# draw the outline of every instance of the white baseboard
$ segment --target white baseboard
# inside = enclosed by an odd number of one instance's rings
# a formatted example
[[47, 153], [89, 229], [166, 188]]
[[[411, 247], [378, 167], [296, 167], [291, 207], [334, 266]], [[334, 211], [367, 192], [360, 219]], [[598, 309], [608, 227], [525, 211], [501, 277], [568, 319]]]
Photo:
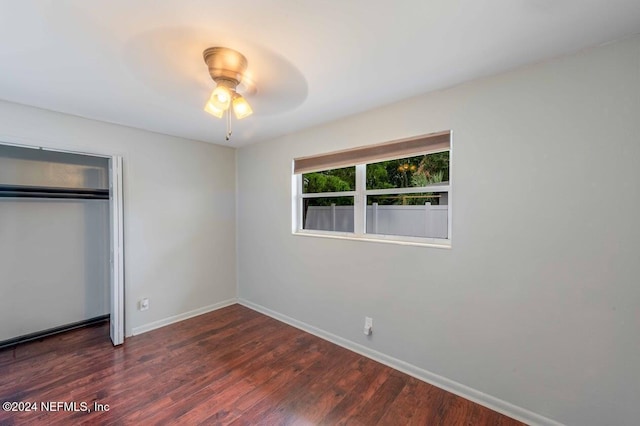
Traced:
[[200, 315], [216, 310], [238, 303], [237, 298], [233, 298], [224, 301], [190, 311], [177, 315], [149, 323], [132, 329], [132, 335], [134, 336], [156, 329], [178, 322]]
[[500, 399], [484, 393], [416, 366], [361, 345], [305, 323], [244, 299], [240, 298], [237, 303], [264, 314], [357, 353], [440, 388], [515, 419], [530, 425], [563, 426], [560, 423]]

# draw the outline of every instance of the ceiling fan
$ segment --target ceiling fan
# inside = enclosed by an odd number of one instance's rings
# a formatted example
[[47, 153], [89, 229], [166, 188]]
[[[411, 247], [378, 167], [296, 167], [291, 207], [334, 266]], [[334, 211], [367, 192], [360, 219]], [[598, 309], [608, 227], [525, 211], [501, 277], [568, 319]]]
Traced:
[[232, 109], [237, 119], [242, 119], [251, 115], [253, 112], [249, 104], [246, 100], [237, 90], [238, 86], [244, 78], [247, 67], [247, 60], [240, 52], [226, 47], [210, 47], [203, 52], [204, 61], [208, 66], [209, 72], [216, 85], [210, 97], [205, 106], [204, 110], [218, 118], [222, 118], [226, 111], [227, 121], [227, 127], [226, 140], [229, 141], [232, 133], [231, 126], [230, 108]]

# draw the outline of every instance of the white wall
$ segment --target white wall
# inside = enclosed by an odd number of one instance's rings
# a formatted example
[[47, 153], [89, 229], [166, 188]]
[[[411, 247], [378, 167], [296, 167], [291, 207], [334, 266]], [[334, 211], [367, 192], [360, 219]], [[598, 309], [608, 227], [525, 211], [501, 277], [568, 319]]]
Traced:
[[[560, 422], [577, 425], [636, 424], [640, 415], [640, 308], [640, 228], [636, 222], [640, 205], [640, 141], [640, 37], [430, 94], [270, 141], [238, 150], [238, 274], [240, 298], [326, 332], [439, 375], [506, 402]], [[453, 133], [452, 174], [453, 241], [451, 250], [291, 235], [291, 164], [292, 158], [450, 129]], [[374, 318], [374, 334], [369, 340], [361, 333], [365, 314]], [[613, 201], [614, 209], [597, 208]]]
[[[130, 336], [134, 328], [143, 328], [152, 323], [233, 300], [236, 295], [235, 238], [235, 153], [233, 149], [80, 118], [0, 101], [0, 141], [85, 152], [123, 155], [124, 159], [125, 275], [125, 333]], [[144, 297], [150, 297], [150, 310], [141, 312], [137, 310], [137, 301]]]
[[45, 200], [23, 199], [18, 200], [0, 199], [0, 341], [104, 315], [109, 313], [109, 202], [105, 200]]

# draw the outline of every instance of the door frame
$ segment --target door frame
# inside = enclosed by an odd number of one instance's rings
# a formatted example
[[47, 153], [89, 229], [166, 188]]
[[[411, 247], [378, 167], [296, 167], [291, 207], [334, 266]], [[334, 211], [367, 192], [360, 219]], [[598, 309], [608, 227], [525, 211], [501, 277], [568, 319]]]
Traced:
[[123, 156], [111, 156], [109, 161], [110, 189], [111, 250], [110, 305], [110, 336], [114, 346], [120, 345], [124, 343], [124, 228], [123, 183]]
[[[67, 149], [34, 144], [35, 140], [25, 140], [13, 136], [0, 134], [0, 145], [14, 146], [24, 148], [105, 158], [109, 160], [109, 181], [110, 197], [109, 201], [110, 223], [110, 336], [114, 346], [124, 344], [125, 330], [124, 299], [124, 211], [123, 171], [124, 157], [120, 155], [92, 152], [75, 149]], [[16, 140], [20, 142], [11, 142]]]

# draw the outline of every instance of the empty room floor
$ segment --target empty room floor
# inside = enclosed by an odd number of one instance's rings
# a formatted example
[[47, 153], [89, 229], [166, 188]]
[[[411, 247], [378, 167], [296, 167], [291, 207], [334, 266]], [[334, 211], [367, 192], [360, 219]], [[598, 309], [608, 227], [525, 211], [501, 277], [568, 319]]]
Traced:
[[522, 425], [512, 419], [252, 310], [237, 304], [128, 339], [124, 345], [114, 348], [110, 343], [107, 324], [86, 328], [0, 351], [0, 401], [37, 403], [19, 412], [0, 411], [0, 424], [77, 424], [86, 422], [96, 424], [254, 424], [277, 425], [282, 424], [313, 425], [317, 424], [394, 425]]

